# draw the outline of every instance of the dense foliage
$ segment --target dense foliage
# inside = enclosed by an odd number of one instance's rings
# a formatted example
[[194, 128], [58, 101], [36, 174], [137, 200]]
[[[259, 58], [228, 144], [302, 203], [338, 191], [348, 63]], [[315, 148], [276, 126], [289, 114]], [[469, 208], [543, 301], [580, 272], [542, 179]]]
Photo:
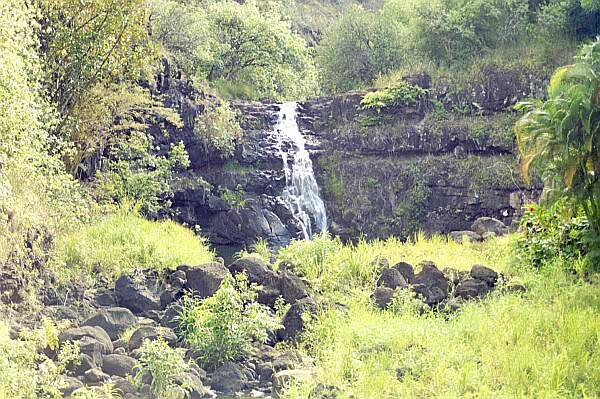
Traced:
[[239, 360], [247, 356], [252, 346], [252, 341], [265, 342], [269, 334], [280, 327], [267, 307], [256, 302], [257, 294], [257, 288], [249, 284], [247, 278], [244, 274], [239, 274], [235, 277], [228, 276], [222, 283], [218, 291], [211, 297], [202, 300], [192, 297], [188, 297], [184, 300], [182, 309], [178, 320], [180, 333], [187, 344], [197, 349], [204, 366], [214, 368], [228, 361]]
[[552, 199], [566, 197], [570, 199], [571, 208], [576, 212], [580, 207], [587, 217], [591, 235], [587, 239], [593, 243], [589, 254], [597, 259], [600, 254], [600, 250], [596, 250], [600, 241], [600, 142], [597, 134], [600, 130], [600, 40], [596, 40], [593, 44], [584, 46], [575, 63], [559, 69], [552, 77], [548, 90], [548, 99], [521, 103], [516, 107], [527, 112], [516, 125], [515, 130], [522, 159], [522, 172], [527, 179], [532, 165], [545, 182], [547, 198]]

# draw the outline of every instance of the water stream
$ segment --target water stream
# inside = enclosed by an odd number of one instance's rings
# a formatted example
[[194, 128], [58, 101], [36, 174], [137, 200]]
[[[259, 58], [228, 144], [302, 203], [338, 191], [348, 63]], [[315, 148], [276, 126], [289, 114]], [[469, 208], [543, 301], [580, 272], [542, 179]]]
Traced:
[[[324, 203], [319, 194], [319, 188], [315, 178], [312, 163], [308, 152], [305, 147], [305, 139], [300, 131], [296, 120], [297, 106], [295, 102], [281, 104], [275, 131], [278, 138], [278, 145], [283, 164], [285, 175], [286, 185], [283, 192], [282, 197], [288, 208], [302, 229], [305, 240], [313, 237], [313, 225], [316, 232], [327, 231], [327, 218]], [[291, 151], [287, 146], [291, 145]]]

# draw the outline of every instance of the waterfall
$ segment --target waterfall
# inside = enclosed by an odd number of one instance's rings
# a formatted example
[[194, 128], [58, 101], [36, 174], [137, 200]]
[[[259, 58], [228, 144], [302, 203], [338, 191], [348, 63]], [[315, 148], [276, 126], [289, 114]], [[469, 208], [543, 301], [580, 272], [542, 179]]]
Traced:
[[[286, 185], [283, 192], [282, 197], [287, 207], [301, 227], [305, 239], [310, 239], [313, 234], [312, 228], [313, 224], [318, 232], [327, 230], [327, 218], [324, 204], [319, 194], [319, 188], [315, 178], [312, 163], [308, 152], [305, 147], [305, 140], [299, 129], [296, 119], [297, 106], [295, 102], [281, 104], [275, 131], [277, 135], [279, 152], [283, 161]], [[291, 149], [286, 148], [289, 142]], [[290, 154], [293, 158], [290, 163]]]

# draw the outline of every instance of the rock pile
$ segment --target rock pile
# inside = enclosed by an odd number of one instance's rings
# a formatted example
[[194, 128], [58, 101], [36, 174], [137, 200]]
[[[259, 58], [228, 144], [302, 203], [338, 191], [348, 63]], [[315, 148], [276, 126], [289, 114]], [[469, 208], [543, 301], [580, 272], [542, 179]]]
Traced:
[[[450, 268], [440, 269], [432, 262], [427, 261], [419, 264], [419, 272], [415, 273], [413, 266], [405, 262], [401, 262], [391, 267], [383, 267], [380, 272], [376, 287], [372, 296], [374, 303], [381, 309], [387, 308], [398, 291], [407, 289], [413, 291], [427, 306], [454, 311], [460, 309], [460, 301], [481, 298], [497, 286], [499, 281], [505, 279], [495, 271], [483, 265], [473, 265], [469, 273]], [[509, 290], [518, 291], [525, 291], [524, 287], [516, 284], [506, 286]]]
[[63, 393], [67, 398], [80, 387], [99, 385], [109, 382], [122, 392], [123, 399], [141, 399], [154, 398], [150, 389], [151, 377], [143, 377], [144, 385], [138, 386], [131, 383], [131, 377], [136, 375], [140, 349], [145, 340], [153, 341], [162, 338], [172, 347], [183, 347], [187, 350], [186, 359], [196, 359], [194, 349], [186, 347], [178, 338], [176, 317], [180, 308], [180, 299], [189, 291], [201, 298], [210, 297], [216, 292], [225, 278], [231, 274], [246, 273], [250, 282], [260, 285], [258, 301], [273, 308], [277, 299], [281, 296], [290, 306], [283, 320], [284, 327], [273, 336], [269, 344], [255, 343], [250, 357], [241, 363], [228, 362], [209, 372], [205, 371], [197, 363], [187, 375], [178, 376], [177, 381], [192, 385], [191, 399], [214, 397], [223, 394], [232, 395], [243, 390], [253, 397], [265, 397], [272, 392], [276, 392], [291, 379], [301, 379], [312, 374], [312, 360], [305, 358], [295, 351], [278, 351], [272, 346], [279, 340], [295, 339], [304, 326], [303, 313], [316, 313], [318, 307], [306, 283], [290, 271], [285, 269], [275, 271], [257, 258], [241, 258], [226, 268], [222, 261], [193, 266], [183, 265], [160, 276], [156, 272], [150, 271], [134, 275], [125, 275], [117, 279], [113, 289], [99, 289], [91, 301], [94, 311], [82, 321], [75, 317], [77, 310], [54, 312], [55, 319], [69, 319], [74, 326], [62, 332], [59, 337], [59, 343], [76, 343], [80, 350], [78, 361], [69, 364], [63, 379]]
[[457, 242], [461, 243], [465, 241], [480, 242], [490, 238], [507, 234], [509, 231], [508, 227], [501, 221], [497, 219], [489, 217], [479, 217], [471, 226], [471, 230], [457, 231], [453, 231], [449, 234], [450, 238]]

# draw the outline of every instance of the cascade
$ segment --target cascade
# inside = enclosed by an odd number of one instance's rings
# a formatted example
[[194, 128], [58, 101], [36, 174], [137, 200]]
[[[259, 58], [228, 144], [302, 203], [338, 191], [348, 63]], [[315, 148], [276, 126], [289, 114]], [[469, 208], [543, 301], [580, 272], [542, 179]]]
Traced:
[[[296, 120], [297, 106], [295, 102], [281, 104], [275, 131], [278, 139], [278, 147], [283, 163], [286, 185], [283, 192], [282, 197], [287, 207], [301, 227], [305, 239], [310, 239], [313, 235], [313, 222], [317, 232], [327, 231], [327, 218], [324, 203], [319, 194], [319, 188], [315, 178], [312, 163], [308, 152], [305, 147], [305, 139], [300, 131]], [[286, 142], [291, 144], [291, 152], [286, 147]]]

